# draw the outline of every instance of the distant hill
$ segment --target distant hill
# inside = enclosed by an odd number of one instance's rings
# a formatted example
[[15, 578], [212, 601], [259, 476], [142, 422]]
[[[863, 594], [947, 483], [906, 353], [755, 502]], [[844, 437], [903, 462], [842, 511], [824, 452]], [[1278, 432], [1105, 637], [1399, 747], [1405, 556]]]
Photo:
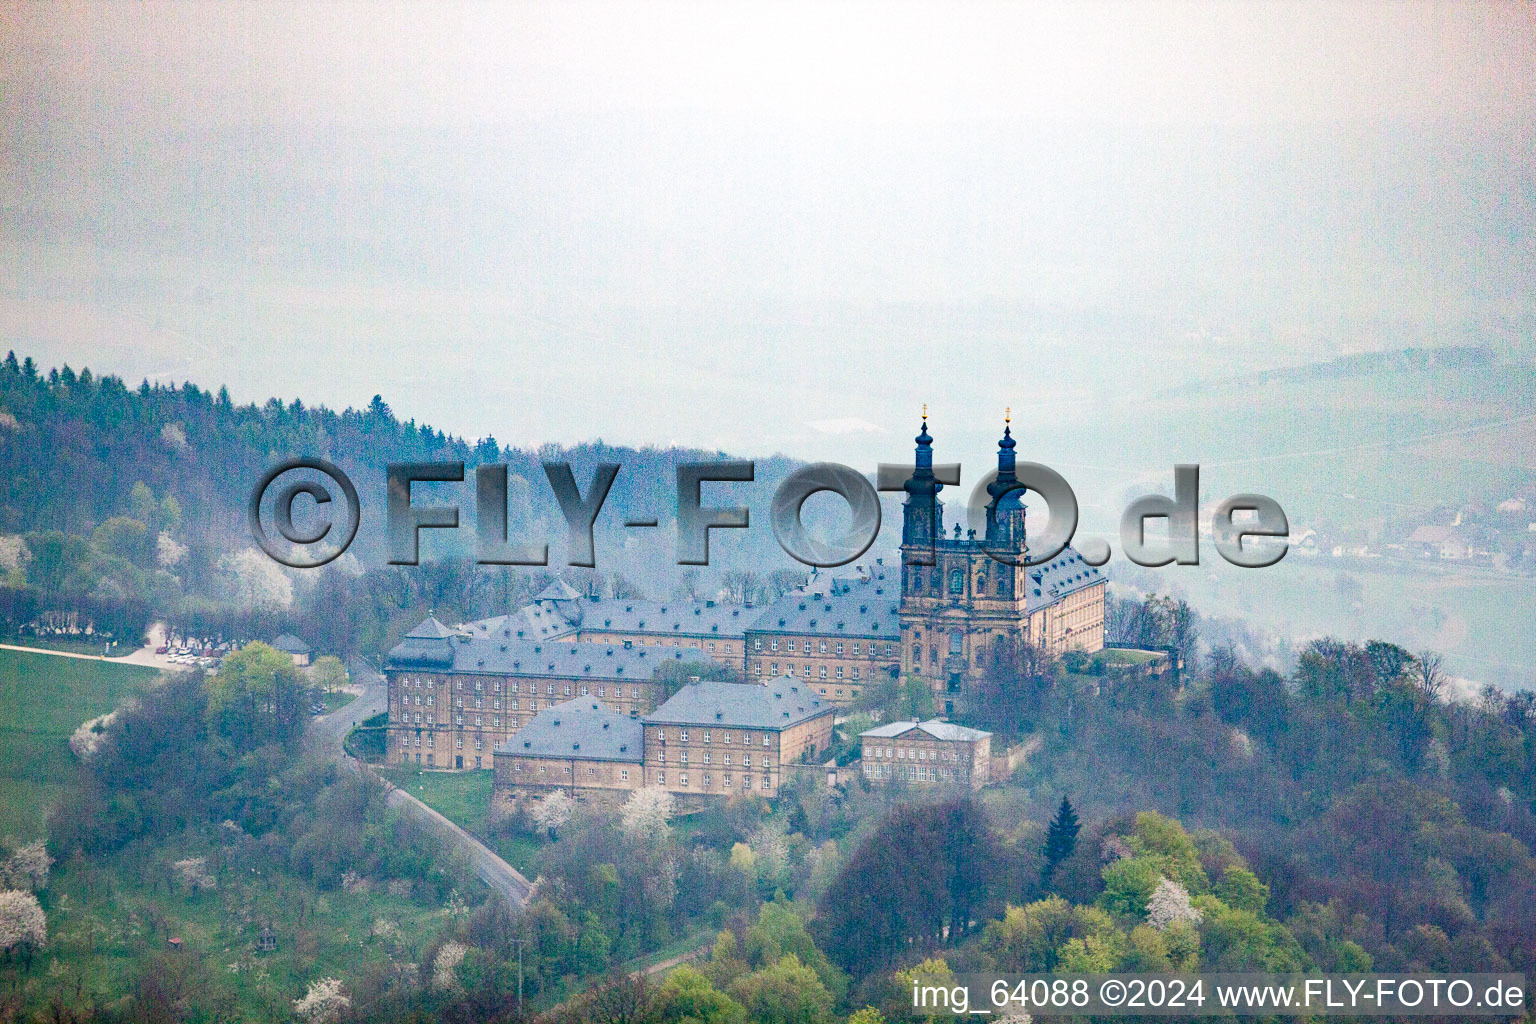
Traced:
[[1158, 392], [1158, 398], [1177, 398], [1264, 386], [1293, 385], [1319, 381], [1372, 378], [1385, 376], [1451, 372], [1460, 377], [1484, 378], [1497, 376], [1500, 381], [1528, 396], [1536, 393], [1536, 367], [1525, 363], [1503, 364], [1492, 347], [1481, 345], [1421, 347], [1355, 354], [1325, 361], [1185, 384]]
[[[0, 367], [0, 534], [23, 535], [31, 557], [10, 568], [9, 584], [59, 594], [148, 601], [156, 614], [174, 614], [178, 608], [246, 604], [252, 587], [231, 585], [229, 556], [254, 546], [245, 515], [251, 489], [267, 469], [288, 458], [306, 456], [327, 459], [346, 471], [357, 487], [362, 507], [361, 526], [348, 561], [289, 576], [302, 587], [345, 571], [387, 579], [385, 465], [398, 462], [463, 461], [466, 482], [417, 489], [417, 503], [457, 503], [461, 529], [423, 532], [422, 560], [465, 559], [474, 551], [474, 466], [499, 462], [509, 465], [509, 530], [514, 539], [550, 543], [551, 571], [561, 571], [566, 529], [540, 461], [568, 461], [584, 490], [597, 463], [616, 462], [622, 467], [596, 526], [597, 571], [567, 573], [607, 587], [618, 573], [652, 596], [667, 596], [684, 573], [675, 563], [676, 467], [681, 463], [745, 456], [698, 450], [617, 447], [600, 442], [529, 450], [506, 447], [489, 438], [474, 443], [397, 416], [379, 395], [366, 408], [337, 411], [300, 402], [235, 405], [224, 388], [139, 384], [66, 366], [46, 371], [12, 353]], [[773, 489], [798, 463], [784, 456], [757, 458], [753, 484], [706, 484], [703, 504], [745, 504], [751, 509], [752, 529], [712, 532], [710, 565], [693, 584], [712, 593], [724, 571], [747, 568], [762, 578], [777, 569], [805, 571], [781, 552], [768, 524]], [[450, 600], [430, 591], [393, 602], [415, 613], [418, 601]], [[657, 518], [656, 529], [627, 530], [622, 524], [628, 516]], [[508, 574], [491, 566], [480, 575]]]

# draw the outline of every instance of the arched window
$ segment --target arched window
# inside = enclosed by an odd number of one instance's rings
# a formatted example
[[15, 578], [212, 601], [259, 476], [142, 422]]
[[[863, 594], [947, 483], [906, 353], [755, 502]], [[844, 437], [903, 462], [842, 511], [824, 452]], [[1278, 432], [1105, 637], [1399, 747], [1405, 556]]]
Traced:
[[951, 571], [950, 576], [949, 589], [951, 594], [960, 594], [964, 593], [965, 574], [962, 569], [956, 568]]
[[949, 653], [956, 654], [963, 652], [964, 635], [962, 630], [952, 630], [949, 636]]

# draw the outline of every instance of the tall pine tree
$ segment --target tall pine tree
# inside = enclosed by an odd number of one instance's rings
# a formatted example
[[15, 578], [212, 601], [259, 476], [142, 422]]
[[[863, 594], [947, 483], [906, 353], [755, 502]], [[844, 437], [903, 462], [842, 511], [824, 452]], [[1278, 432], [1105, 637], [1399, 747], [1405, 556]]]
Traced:
[[1048, 885], [1053, 874], [1059, 864], [1071, 856], [1075, 850], [1077, 837], [1081, 827], [1078, 817], [1069, 799], [1064, 796], [1056, 814], [1050, 825], [1042, 851], [1046, 861], [1042, 873], [1042, 885]]

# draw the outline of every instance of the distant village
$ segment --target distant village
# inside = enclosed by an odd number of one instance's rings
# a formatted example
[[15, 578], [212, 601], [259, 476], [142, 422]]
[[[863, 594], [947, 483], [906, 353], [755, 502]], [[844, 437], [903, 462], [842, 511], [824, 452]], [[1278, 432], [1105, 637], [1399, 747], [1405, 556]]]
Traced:
[[1303, 558], [1374, 559], [1465, 565], [1488, 569], [1498, 573], [1523, 576], [1536, 574], [1536, 485], [1492, 502], [1446, 506], [1419, 515], [1372, 519], [1359, 526], [1315, 529], [1294, 524], [1289, 540], [1292, 555]]

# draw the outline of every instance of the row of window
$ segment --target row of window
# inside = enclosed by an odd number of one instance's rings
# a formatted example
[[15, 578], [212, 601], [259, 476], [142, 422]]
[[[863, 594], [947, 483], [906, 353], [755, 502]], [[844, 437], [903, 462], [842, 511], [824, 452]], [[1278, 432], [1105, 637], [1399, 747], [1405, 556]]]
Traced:
[[952, 750], [938, 751], [930, 751], [925, 748], [910, 749], [905, 747], [900, 748], [878, 747], [865, 748], [863, 754], [867, 757], [903, 760], [930, 761], [944, 760], [953, 762], [958, 759], [956, 752]]
[[[753, 777], [747, 774], [741, 774], [740, 786], [744, 790], [753, 789]], [[734, 778], [732, 773], [722, 773], [722, 786], [728, 790], [734, 786]], [[569, 779], [573, 773], [571, 764], [562, 764], [556, 774]], [[713, 785], [713, 777], [711, 773], [702, 773], [701, 778], [701, 786], [707, 790]], [[690, 776], [686, 773], [681, 773], [678, 778], [678, 786], [682, 788], [690, 788]], [[666, 787], [666, 771], [657, 771], [654, 776], [656, 785]], [[764, 790], [773, 788], [771, 775], [763, 774], [759, 785]], [[541, 775], [549, 775], [549, 764], [540, 761], [537, 766], [537, 773]], [[620, 768], [619, 773], [620, 782], [629, 781], [629, 768]], [[596, 774], [595, 767], [587, 765], [586, 773], [587, 779], [595, 779]], [[523, 760], [514, 761], [514, 771], [520, 773], [525, 771]], [[530, 765], [529, 774], [533, 773]]]
[[[561, 764], [557, 773], [567, 777], [572, 775], [572, 766], [568, 764]], [[543, 775], [548, 774], [549, 764], [541, 761], [537, 762], [538, 774]], [[629, 768], [620, 768], [619, 773], [620, 781], [629, 781]], [[524, 771], [524, 761], [516, 760], [513, 765], [514, 772], [520, 773]], [[586, 768], [586, 776], [590, 779], [596, 776], [595, 766], [589, 765]]]
[[[403, 689], [418, 690], [434, 690], [438, 685], [436, 680], [402, 676], [399, 681]], [[544, 693], [548, 696], [556, 695], [558, 686], [565, 696], [572, 696], [572, 684], [568, 682], [561, 683], [545, 682]], [[516, 679], [507, 682], [505, 691], [511, 694], [522, 693], [522, 682]], [[492, 679], [490, 689], [493, 694], [501, 694], [503, 685], [500, 679]], [[527, 680], [527, 693], [535, 694], [539, 693], [539, 683]], [[633, 699], [639, 699], [641, 687], [632, 684], [629, 688], [629, 696]], [[624, 686], [615, 684], [612, 688], [614, 697], [624, 697]], [[481, 693], [485, 681], [476, 679], [473, 685], [474, 692]], [[608, 696], [608, 685], [598, 685], [598, 696]], [[461, 693], [464, 689], [464, 679], [456, 680], [455, 689]], [[415, 694], [414, 703], [419, 706], [422, 702], [421, 694]], [[427, 706], [432, 706], [433, 696], [429, 693], [426, 697]], [[476, 696], [474, 707], [480, 707], [481, 698]], [[589, 693], [589, 686], [584, 684], [582, 690], [583, 694]], [[409, 702], [412, 696], [408, 694], [402, 698]], [[461, 708], [463, 699], [459, 698], [458, 703]], [[442, 685], [446, 690], [448, 686], [445, 681]]]
[[[427, 727], [431, 728], [437, 725], [434, 714], [429, 712], [424, 715], [418, 711], [401, 718], [401, 724]], [[490, 728], [500, 729], [503, 725], [503, 716], [499, 715], [485, 716], [477, 714], [469, 716], [473, 722], [467, 723], [477, 728], [486, 727], [488, 718]], [[451, 722], [445, 720], [444, 725], [452, 725], [461, 728], [466, 726], [466, 715], [456, 715]], [[506, 726], [511, 729], [517, 729], [520, 725], [519, 716], [506, 716]], [[536, 702], [529, 702], [534, 706], [530, 707], [531, 711], [537, 710]], [[518, 710], [514, 701], [512, 710]]]
[[969, 778], [969, 773], [962, 769], [909, 764], [891, 764], [865, 763], [863, 770], [865, 775], [872, 778], [902, 778], [913, 781], [933, 782], [957, 779], [964, 780]]
[[[800, 666], [798, 674], [794, 663], [785, 663], [782, 674], [787, 677], [797, 677], [811, 678], [815, 667], [817, 677], [824, 680], [828, 678], [828, 666], [824, 665], [814, 666], [806, 665]], [[768, 675], [777, 678], [780, 674], [780, 664], [776, 662], [771, 662]], [[861, 671], [859, 666], [853, 666], [851, 670], [851, 679], [857, 681], [861, 679]], [[835, 678], [844, 679], [845, 667], [840, 665], [835, 667]], [[763, 665], [760, 661], [754, 664], [754, 675], [763, 675]]]
[[[926, 576], [921, 569], [912, 568], [909, 573], [907, 581], [909, 593], [921, 593], [925, 588], [931, 594], [937, 594], [940, 589], [942, 570], [936, 569]], [[955, 568], [949, 571], [948, 594], [956, 596], [963, 595], [965, 591], [965, 569]], [[1000, 597], [1007, 596], [1011, 588], [1011, 580], [1008, 574], [1001, 573], [992, 580], [993, 595]], [[986, 573], [977, 573], [973, 593], [977, 596], [986, 596], [988, 581]]]
[[[665, 747], [658, 749], [654, 756], [657, 763], [665, 763], [667, 759]], [[679, 753], [678, 762], [683, 765], [689, 764], [689, 750], [683, 749]], [[744, 753], [741, 758], [741, 766], [749, 769], [752, 765], [751, 755]], [[712, 764], [711, 752], [705, 750], [702, 755], [702, 763], [706, 765]], [[765, 769], [771, 768], [771, 758], [764, 755], [761, 759], [760, 766]], [[732, 766], [732, 754], [728, 752], [723, 755], [723, 766]]]
[[[423, 735], [419, 731], [416, 735], [404, 734], [400, 737], [400, 744], [404, 747], [421, 747], [423, 743]], [[484, 750], [483, 739], [476, 734], [473, 738], [473, 750]], [[455, 749], [464, 749], [464, 736], [460, 734], [455, 736]], [[430, 741], [431, 734], [428, 734], [429, 740], [429, 745], [434, 745], [436, 741]]]
[[[516, 711], [522, 710], [518, 698], [510, 698], [507, 705], [509, 710]], [[503, 706], [501, 698], [492, 698], [492, 710], [501, 711]], [[483, 710], [482, 698], [475, 698], [472, 706], [475, 711]], [[529, 700], [529, 710], [539, 710], [539, 702], [536, 700]], [[607, 687], [598, 687], [597, 696], [608, 697]], [[591, 687], [583, 686], [580, 691], [583, 696], [591, 696]], [[621, 700], [624, 696], [621, 688], [615, 687], [614, 697]], [[433, 699], [429, 694], [424, 705], [429, 708], [435, 707]], [[413, 706], [408, 695], [402, 703], [403, 708]], [[418, 695], [413, 703], [415, 707], [422, 707], [422, 699]], [[567, 697], [571, 696], [571, 686], [565, 686], [563, 696]], [[421, 712], [415, 712], [415, 723], [420, 724], [422, 720]], [[461, 699], [457, 704], [457, 710], [464, 711], [464, 705]], [[458, 723], [463, 725], [463, 715], [458, 715]], [[428, 724], [432, 723], [432, 716], [430, 712], [427, 717]], [[544, 707], [553, 706], [554, 702], [549, 700]], [[480, 716], [476, 714], [476, 724], [480, 724]], [[638, 688], [633, 695], [638, 700]]]
[[[743, 746], [749, 746], [756, 742], [760, 735], [762, 747], [770, 747], [773, 733], [765, 732], [758, 734], [743, 730], [740, 734], [740, 741]], [[690, 733], [689, 727], [680, 727], [677, 733], [678, 742], [689, 743]], [[700, 729], [700, 735], [703, 743], [710, 744], [714, 735], [711, 729]], [[719, 740], [722, 744], [729, 745], [733, 742], [731, 731], [720, 731]], [[664, 744], [667, 739], [667, 733], [665, 728], [657, 728], [654, 737]]]
[[[741, 777], [741, 789], [750, 791], [753, 787], [753, 777], [744, 773]], [[665, 772], [659, 770], [655, 775], [655, 783], [659, 786], [667, 786]], [[733, 788], [733, 776], [729, 773], [723, 773], [723, 788], [728, 789]], [[712, 775], [704, 772], [701, 784], [706, 790], [712, 786]], [[680, 774], [678, 784], [682, 788], [690, 787], [689, 774]], [[772, 785], [771, 776], [763, 775], [761, 781], [761, 788], [770, 789]]]
[[[431, 752], [427, 752], [425, 763], [428, 767], [435, 767], [435, 755]], [[474, 756], [474, 768], [479, 769], [483, 767], [481, 756]], [[423, 764], [422, 753], [416, 752], [414, 756], [414, 760], [416, 764]], [[454, 765], [457, 768], [463, 768], [462, 758], [457, 758], [458, 763]], [[409, 754], [406, 759], [409, 760]]]
[[[861, 641], [851, 641], [851, 657], [877, 657], [879, 645], [876, 641], [868, 641], [867, 646]], [[829, 652], [829, 640], [820, 639], [814, 642], [816, 651], [823, 654], [832, 653], [841, 656], [847, 653], [844, 640], [830, 641], [833, 646]], [[813, 653], [813, 642], [810, 638], [801, 641], [791, 638], [783, 641], [785, 653], [795, 653], [797, 648], [807, 654]], [[767, 649], [772, 652], [780, 651], [780, 639], [775, 637], [768, 640]], [[764, 650], [764, 640], [760, 637], [754, 637], [752, 642], [754, 651], [760, 653]], [[894, 642], [884, 642], [884, 652], [885, 656], [895, 656]]]

